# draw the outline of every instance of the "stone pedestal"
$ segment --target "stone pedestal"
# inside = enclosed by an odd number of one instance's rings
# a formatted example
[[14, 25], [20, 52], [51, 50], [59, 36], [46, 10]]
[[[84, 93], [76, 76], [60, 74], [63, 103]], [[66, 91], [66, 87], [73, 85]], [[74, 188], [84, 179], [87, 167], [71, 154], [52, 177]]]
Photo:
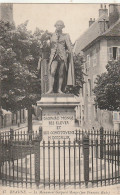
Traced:
[[41, 108], [42, 110], [42, 123], [43, 135], [43, 139], [56, 140], [73, 139], [75, 138], [75, 108], [79, 103], [74, 95], [68, 94], [59, 94], [53, 93], [55, 94], [48, 94], [42, 95], [42, 96], [41, 100], [37, 102], [37, 106]]

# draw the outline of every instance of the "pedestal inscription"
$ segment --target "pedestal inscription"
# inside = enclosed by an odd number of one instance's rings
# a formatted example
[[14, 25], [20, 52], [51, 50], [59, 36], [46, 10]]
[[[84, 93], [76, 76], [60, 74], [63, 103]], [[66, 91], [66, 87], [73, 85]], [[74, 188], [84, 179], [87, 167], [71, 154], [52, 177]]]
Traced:
[[36, 104], [42, 108], [42, 123], [43, 135], [43, 139], [56, 140], [65, 140], [63, 139], [71, 140], [75, 138], [75, 108], [78, 104], [74, 95], [62, 94], [52, 94], [48, 95], [44, 95], [38, 103]]
[[42, 121], [43, 133], [43, 137], [49, 136], [48, 137], [48, 139], [67, 139], [71, 138], [71, 135], [73, 138], [74, 133], [74, 129], [75, 123], [74, 125], [75, 117], [75, 113], [73, 109], [66, 108], [62, 108], [56, 109], [53, 108], [52, 110], [50, 109], [45, 109], [43, 110]]

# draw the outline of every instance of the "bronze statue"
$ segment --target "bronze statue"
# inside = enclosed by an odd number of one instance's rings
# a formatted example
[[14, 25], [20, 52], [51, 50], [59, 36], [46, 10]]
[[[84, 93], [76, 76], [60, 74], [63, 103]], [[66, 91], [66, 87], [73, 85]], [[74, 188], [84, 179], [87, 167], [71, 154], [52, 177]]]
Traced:
[[73, 59], [72, 48], [70, 39], [69, 34], [66, 34], [62, 32], [62, 30], [65, 26], [63, 22], [63, 21], [60, 20], [55, 23], [56, 30], [53, 34], [50, 40], [50, 44], [51, 52], [49, 62], [49, 69], [50, 73], [49, 84], [49, 90], [47, 93], [47, 94], [52, 93], [63, 93], [67, 85], [74, 85], [74, 70]]

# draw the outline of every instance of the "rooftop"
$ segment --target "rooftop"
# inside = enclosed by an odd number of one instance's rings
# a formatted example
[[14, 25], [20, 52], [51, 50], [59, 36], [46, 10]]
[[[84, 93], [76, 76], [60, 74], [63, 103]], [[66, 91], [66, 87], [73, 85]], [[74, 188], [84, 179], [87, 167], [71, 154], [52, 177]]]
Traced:
[[80, 37], [76, 40], [74, 49], [75, 53], [79, 53], [90, 44], [95, 40], [100, 37], [103, 37], [120, 36], [120, 19], [115, 23], [109, 28], [104, 32], [102, 30], [99, 23], [104, 20], [108, 22], [109, 20], [108, 16], [104, 15], [103, 15], [91, 25]]
[[120, 36], [120, 19], [108, 29], [101, 35], [103, 36]]

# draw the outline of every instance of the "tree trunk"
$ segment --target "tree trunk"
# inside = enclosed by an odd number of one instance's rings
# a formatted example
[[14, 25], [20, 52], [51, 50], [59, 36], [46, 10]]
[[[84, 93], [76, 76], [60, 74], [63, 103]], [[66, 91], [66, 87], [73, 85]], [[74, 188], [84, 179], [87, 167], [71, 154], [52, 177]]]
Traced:
[[20, 123], [22, 123], [21, 114], [21, 108], [20, 111]]
[[[31, 105], [28, 109], [28, 133], [32, 134], [30, 133], [32, 133], [32, 107]], [[32, 135], [31, 134], [29, 137], [30, 141], [32, 139]]]
[[17, 125], [18, 115], [17, 110], [16, 112], [16, 123]]

